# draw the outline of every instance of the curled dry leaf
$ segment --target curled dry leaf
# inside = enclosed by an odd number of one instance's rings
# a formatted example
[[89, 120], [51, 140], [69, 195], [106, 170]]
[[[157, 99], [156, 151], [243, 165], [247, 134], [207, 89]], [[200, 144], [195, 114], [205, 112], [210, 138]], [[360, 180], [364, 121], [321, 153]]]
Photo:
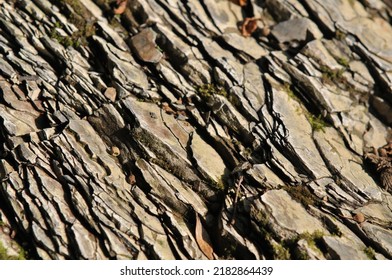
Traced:
[[207, 232], [202, 225], [198, 213], [196, 213], [196, 222], [195, 233], [196, 241], [200, 249], [203, 253], [208, 259], [212, 260], [214, 259], [214, 255], [212, 246], [210, 245], [211, 243], [209, 236]]
[[241, 26], [240, 31], [241, 29], [241, 33], [244, 37], [248, 37], [252, 35], [251, 34], [257, 30], [258, 26], [257, 21], [259, 20], [255, 18], [245, 18]]
[[125, 10], [127, 5], [127, 0], [117, 0], [116, 2], [116, 6], [113, 11], [115, 12], [113, 13], [118, 15], [124, 13]]

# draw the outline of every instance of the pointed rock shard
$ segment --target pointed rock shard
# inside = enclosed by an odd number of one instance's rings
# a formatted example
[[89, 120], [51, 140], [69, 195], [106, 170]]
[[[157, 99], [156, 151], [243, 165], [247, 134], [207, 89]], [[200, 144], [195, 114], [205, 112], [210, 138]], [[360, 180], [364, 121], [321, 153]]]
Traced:
[[104, 95], [104, 96], [110, 100], [110, 101], [115, 102], [117, 94], [116, 89], [113, 87], [109, 87], [105, 90]]

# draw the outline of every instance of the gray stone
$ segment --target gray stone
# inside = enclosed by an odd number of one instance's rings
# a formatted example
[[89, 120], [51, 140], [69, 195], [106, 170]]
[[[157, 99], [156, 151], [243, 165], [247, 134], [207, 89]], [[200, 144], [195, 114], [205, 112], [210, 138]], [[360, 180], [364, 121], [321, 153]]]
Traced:
[[312, 216], [304, 209], [302, 205], [295, 201], [283, 190], [272, 190], [265, 193], [261, 198], [262, 203], [265, 205], [264, 211], [266, 211], [265, 215], [269, 216], [270, 224], [274, 231], [280, 238], [285, 239], [291, 238], [303, 233], [307, 233], [311, 234], [317, 231], [325, 231], [325, 230], [321, 222]]
[[148, 28], [142, 31], [130, 39], [131, 46], [133, 50], [140, 59], [145, 62], [158, 63], [161, 59], [163, 57], [162, 53], [158, 50], [158, 46], [156, 44], [156, 33], [152, 29]]
[[364, 251], [365, 247], [364, 244], [362, 248], [355, 247], [349, 240], [344, 239], [332, 236], [324, 236], [322, 239], [325, 244], [332, 259], [349, 260], [359, 260], [368, 259]]
[[301, 43], [309, 41], [313, 39], [322, 39], [323, 35], [318, 28], [316, 24], [315, 24], [310, 20], [306, 18], [297, 18], [282, 22], [274, 26], [271, 30], [271, 35], [280, 43], [292, 43], [296, 42]]
[[362, 164], [358, 162], [358, 158], [353, 155], [353, 153], [346, 149], [342, 140], [338, 136], [337, 132], [330, 128], [325, 128], [326, 133], [320, 132], [315, 132], [315, 140], [326, 163], [331, 172], [336, 172], [338, 169], [342, 181], [347, 189], [344, 190], [360, 201], [372, 199], [371, 200], [381, 201], [382, 197], [381, 190], [374, 181], [363, 168]]
[[392, 258], [392, 233], [390, 229], [386, 229], [379, 226], [370, 224], [371, 223], [366, 223], [363, 227], [364, 231], [367, 235], [377, 246], [388, 258]]

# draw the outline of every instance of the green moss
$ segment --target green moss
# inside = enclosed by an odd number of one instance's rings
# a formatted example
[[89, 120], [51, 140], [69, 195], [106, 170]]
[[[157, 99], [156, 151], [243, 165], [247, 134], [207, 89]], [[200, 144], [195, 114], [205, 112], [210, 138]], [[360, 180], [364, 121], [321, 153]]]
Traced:
[[364, 250], [364, 252], [370, 260], [375, 260], [376, 258], [374, 249], [370, 247], [366, 247]]
[[349, 66], [349, 60], [347, 60], [347, 59], [343, 57], [339, 57], [338, 59], [337, 57], [337, 61], [338, 63], [346, 68], [350, 67]]
[[324, 66], [322, 65], [320, 69], [322, 73], [322, 81], [325, 83], [340, 83], [345, 81], [343, 74], [345, 70], [344, 68], [336, 70], [333, 70], [326, 66]]
[[297, 101], [299, 101], [299, 99], [295, 94], [293, 90], [291, 89], [291, 85], [288, 83], [284, 83], [283, 86], [283, 90], [288, 94], [289, 98], [293, 99]]
[[228, 99], [231, 104], [235, 106], [239, 106], [241, 103], [239, 99], [236, 95], [232, 94], [230, 94], [228, 98]]
[[322, 77], [321, 79], [323, 83], [328, 84], [334, 84], [340, 88], [341, 89], [346, 91], [350, 93], [351, 96], [357, 99], [359, 94], [360, 99], [368, 100], [368, 95], [363, 95], [363, 91], [362, 93], [357, 91], [354, 86], [350, 83], [348, 81], [344, 75], [343, 75], [345, 71], [349, 66], [349, 61], [344, 58], [338, 58], [337, 61], [345, 68], [342, 68], [338, 70], [333, 70], [325, 66], [323, 66], [319, 69], [322, 71]]
[[71, 46], [76, 48], [82, 45], [87, 45], [87, 39], [95, 34], [95, 22], [92, 15], [79, 0], [65, 0], [58, 3], [60, 8], [61, 12], [66, 15], [69, 21], [76, 26], [78, 30], [69, 36], [61, 36], [57, 29], [58, 28], [64, 28], [60, 22], [56, 22], [51, 30], [51, 38], [56, 40], [65, 47], [69, 47]]
[[308, 188], [305, 186], [283, 186], [282, 188], [287, 191], [294, 200], [300, 203], [306, 207], [309, 205], [313, 205], [312, 206], [316, 205], [318, 200], [316, 196], [310, 192]]
[[[57, 29], [63, 27], [57, 22], [56, 22], [54, 27], [52, 28], [50, 33], [50, 37], [55, 40], [66, 48], [71, 46], [77, 48], [79, 45], [80, 47], [80, 42], [76, 39], [75, 39], [71, 36], [61, 36]], [[58, 26], [60, 25], [61, 27]]]
[[309, 259], [309, 256], [306, 250], [301, 249], [298, 245], [299, 240], [305, 240], [308, 245], [308, 247], [314, 251], [318, 251], [322, 256], [324, 254], [323, 253], [321, 249], [323, 247], [322, 238], [325, 234], [321, 231], [316, 231], [312, 233], [306, 232], [305, 232], [297, 236], [290, 239], [284, 240], [282, 243], [284, 247], [288, 249], [292, 258], [297, 259], [305, 260]]
[[0, 243], [0, 260], [25, 260], [25, 253], [23, 249], [21, 248], [19, 248], [19, 254], [18, 256], [14, 256], [8, 255], [7, 250], [2, 243], [1, 241]]
[[155, 47], [159, 52], [163, 53], [164, 52], [163, 49], [161, 49], [157, 44]]
[[321, 231], [319, 230], [317, 230], [312, 233], [305, 232], [305, 233], [300, 234], [299, 239], [299, 240], [302, 239], [306, 240], [310, 248], [314, 249], [319, 250], [317, 244], [320, 244], [322, 242], [322, 238], [325, 234]]
[[347, 35], [342, 31], [337, 29], [335, 33], [335, 38], [338, 40], [343, 40], [345, 39]]
[[309, 260], [310, 258], [310, 257], [306, 251], [300, 250], [296, 250], [295, 253], [295, 258], [299, 260]]
[[210, 83], [206, 84], [204, 84], [200, 86], [196, 87], [196, 90], [199, 95], [204, 98], [208, 98], [214, 95], [220, 95], [226, 97], [227, 97], [227, 93], [225, 89], [223, 87]]
[[309, 113], [309, 114], [306, 115], [307, 118], [314, 131], [321, 131], [325, 132], [324, 128], [329, 125], [324, 121], [320, 115], [318, 116], [317, 117]]
[[273, 254], [273, 259], [276, 260], [290, 260], [291, 258], [291, 256], [289, 250], [280, 244], [275, 242], [272, 244]]

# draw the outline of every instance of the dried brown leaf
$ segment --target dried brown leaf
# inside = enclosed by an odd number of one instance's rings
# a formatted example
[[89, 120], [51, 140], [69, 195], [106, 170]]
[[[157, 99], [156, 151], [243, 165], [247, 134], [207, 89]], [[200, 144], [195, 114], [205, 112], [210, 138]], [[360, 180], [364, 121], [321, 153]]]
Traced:
[[251, 34], [257, 30], [258, 26], [257, 22], [258, 20], [259, 19], [251, 18], [245, 18], [242, 24], [240, 30], [241, 28], [241, 33], [244, 37], [248, 37], [252, 35]]
[[127, 3], [128, 0], [117, 0], [116, 3], [116, 8], [114, 8], [113, 12], [118, 15], [124, 13], [125, 9], [126, 9]]
[[200, 249], [203, 253], [208, 259], [213, 260], [214, 258], [213, 248], [212, 248], [210, 239], [207, 232], [202, 225], [198, 213], [196, 213], [196, 222], [195, 233], [196, 241]]
[[126, 178], [128, 183], [132, 185], [136, 184], [136, 179], [135, 175], [131, 174]]

